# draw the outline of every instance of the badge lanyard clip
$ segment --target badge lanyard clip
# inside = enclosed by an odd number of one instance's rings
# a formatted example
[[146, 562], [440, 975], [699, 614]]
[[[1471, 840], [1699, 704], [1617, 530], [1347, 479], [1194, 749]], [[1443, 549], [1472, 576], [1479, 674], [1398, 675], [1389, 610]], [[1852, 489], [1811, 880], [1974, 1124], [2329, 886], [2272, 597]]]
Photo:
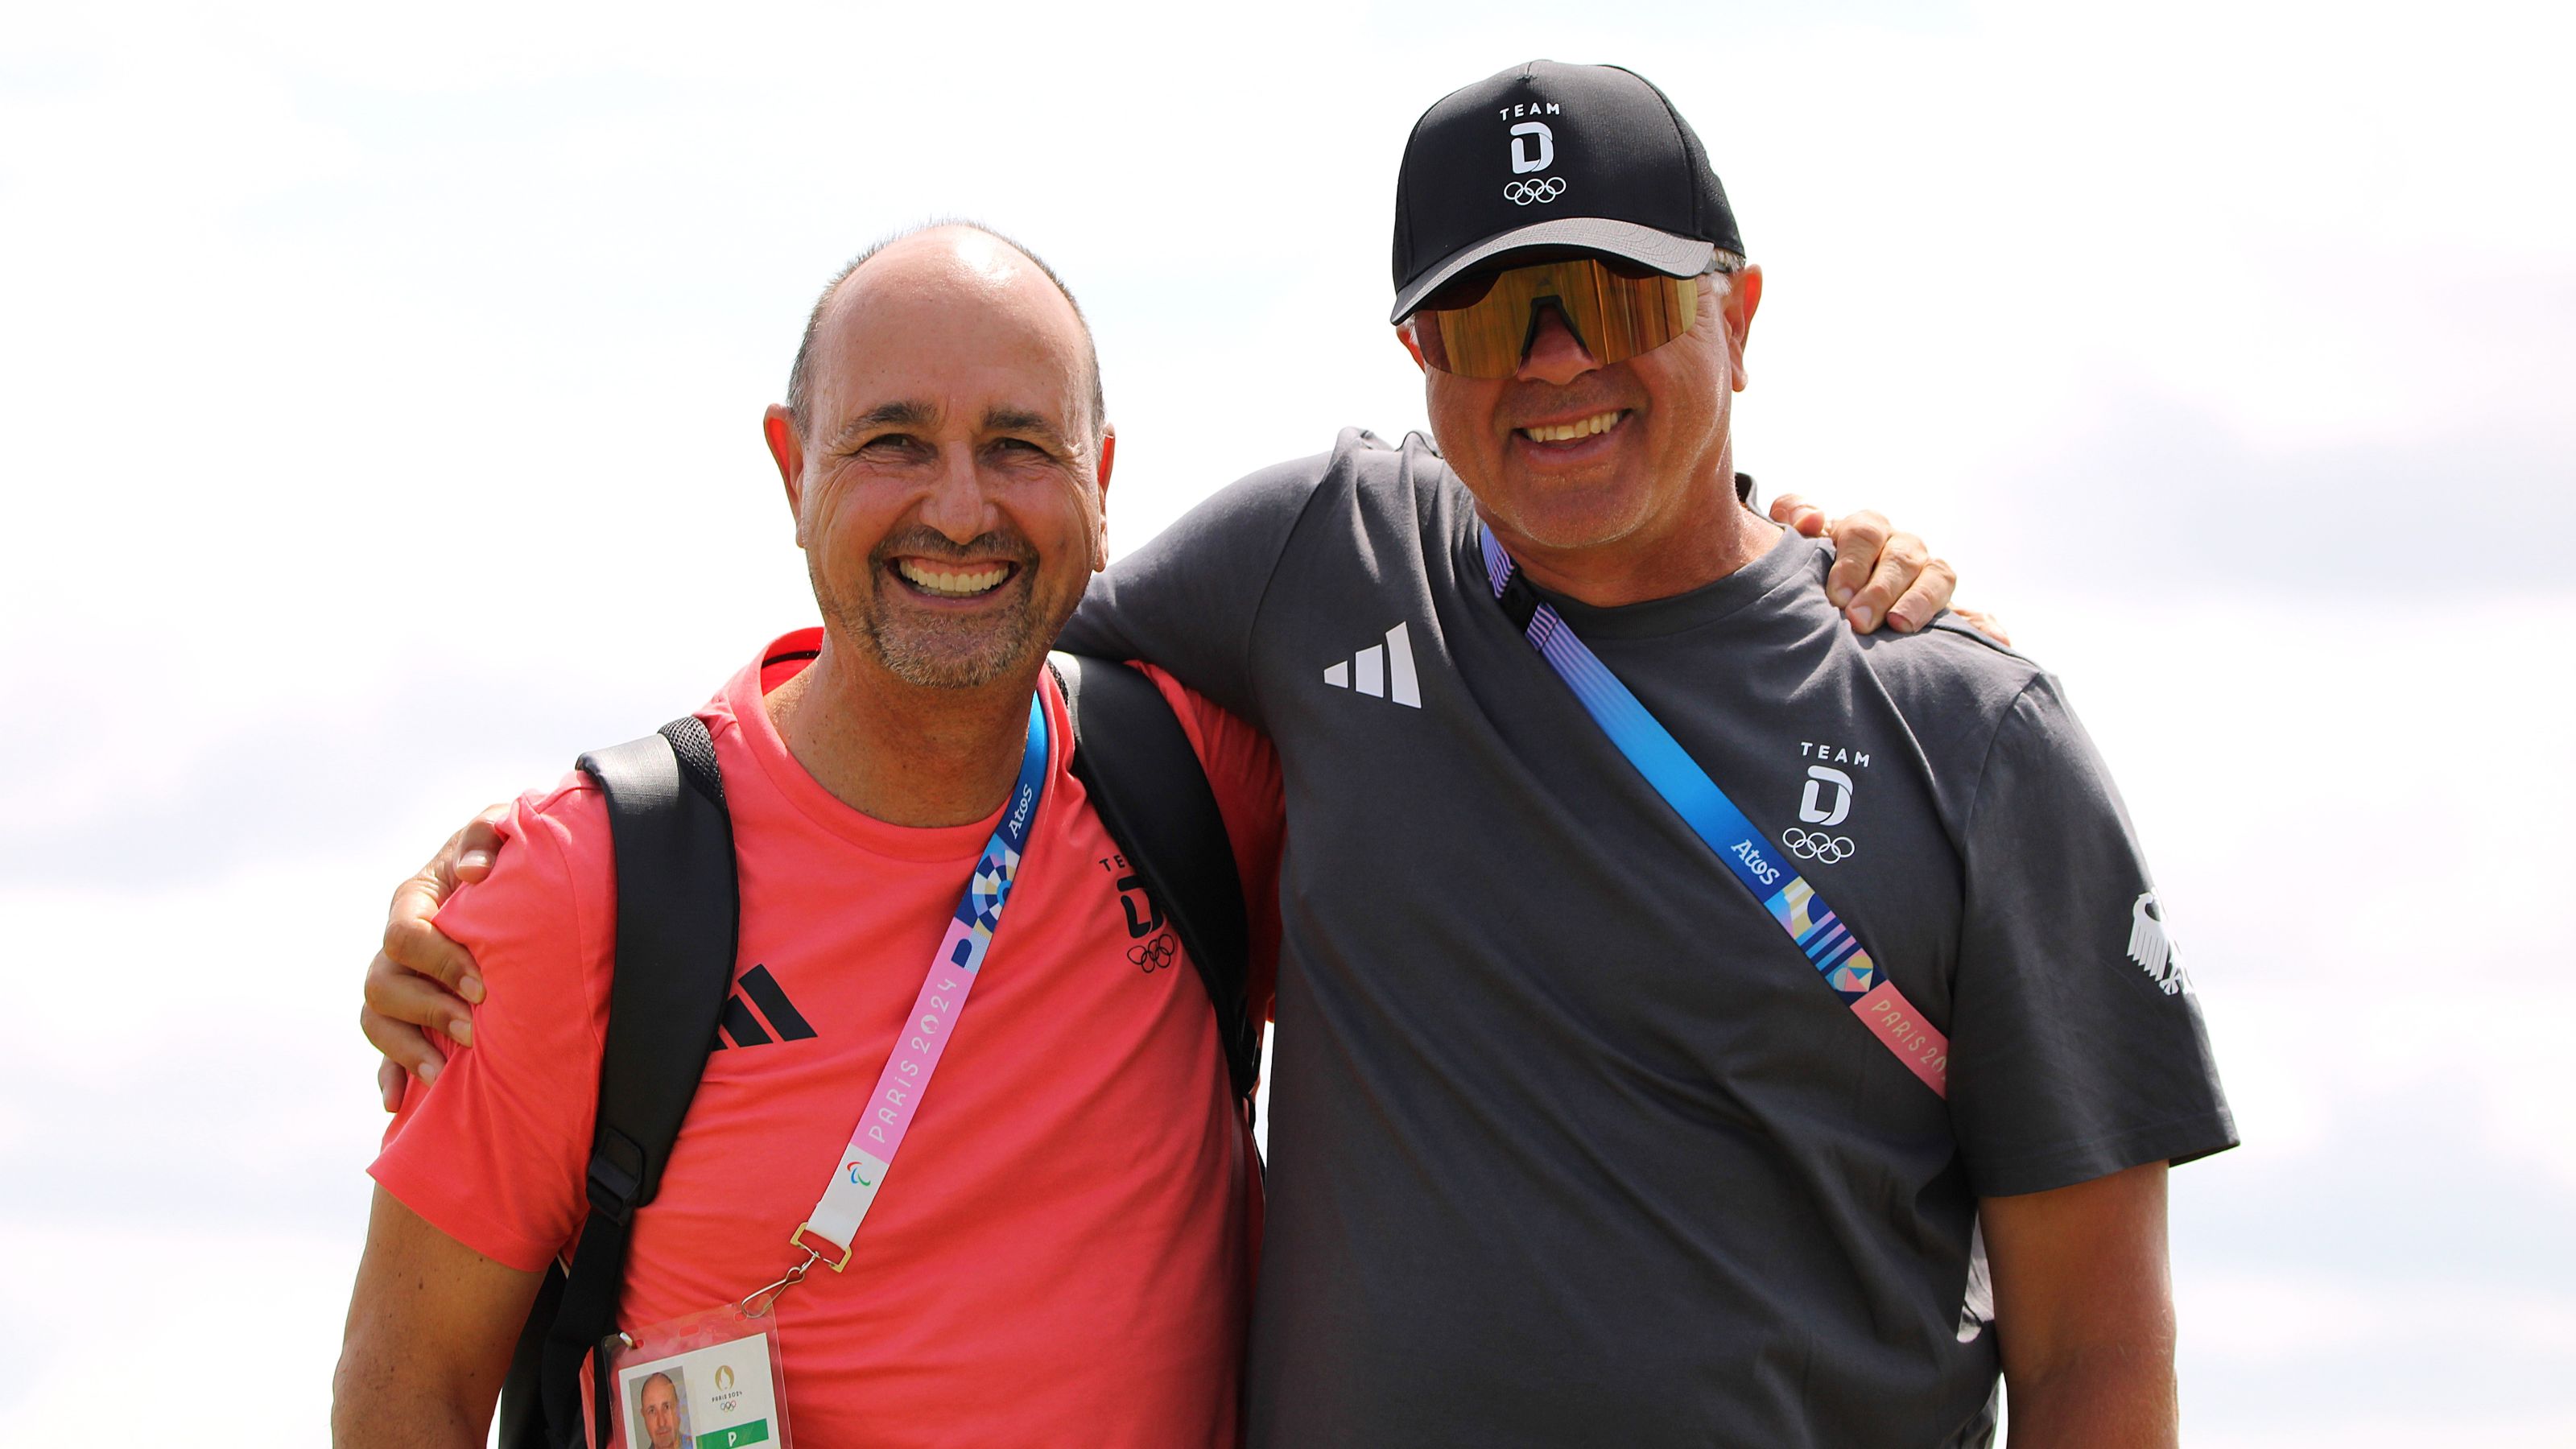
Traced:
[[736, 1305], [745, 1318], [757, 1319], [767, 1315], [779, 1297], [802, 1281], [821, 1259], [820, 1250], [808, 1247], [804, 1261], [793, 1266], [779, 1280], [754, 1291]]

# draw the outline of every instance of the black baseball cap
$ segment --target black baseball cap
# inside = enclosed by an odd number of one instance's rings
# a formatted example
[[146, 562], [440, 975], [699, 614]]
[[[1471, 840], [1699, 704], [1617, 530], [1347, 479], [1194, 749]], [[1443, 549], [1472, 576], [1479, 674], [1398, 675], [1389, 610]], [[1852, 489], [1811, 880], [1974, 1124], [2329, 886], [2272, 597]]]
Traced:
[[1421, 116], [1408, 139], [1398, 180], [1393, 256], [1396, 303], [1389, 322], [1400, 322], [1446, 281], [1505, 253], [1542, 248], [1596, 251], [1678, 277], [1706, 271], [1715, 250], [1744, 254], [1727, 198], [1695, 132], [1654, 84], [1623, 68], [1536, 61], [1523, 64], [1449, 94]]

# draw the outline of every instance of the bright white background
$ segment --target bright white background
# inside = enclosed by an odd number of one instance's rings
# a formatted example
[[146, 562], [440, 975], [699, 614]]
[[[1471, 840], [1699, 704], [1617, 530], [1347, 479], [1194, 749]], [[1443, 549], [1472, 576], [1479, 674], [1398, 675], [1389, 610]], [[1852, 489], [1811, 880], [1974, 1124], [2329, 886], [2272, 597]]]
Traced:
[[1122, 447], [1113, 527], [1133, 543], [1218, 484], [1363, 423], [1394, 436], [1420, 420], [1418, 385], [1383, 326], [1391, 181], [1405, 128], [1441, 92], [1534, 54], [1629, 62], [1665, 85], [1705, 136], [1768, 278], [1739, 455], [1764, 484], [1882, 508], [1929, 535], [2068, 685], [2127, 789], [2204, 1002], [2248, 1146], [2174, 1180], [2187, 1437], [2196, 1446], [2576, 1443], [2575, 1132], [2568, 1127], [2569, 745], [2576, 205], [2566, 179], [2565, 12], [2536, 4], [1782, 5], [1172, 8], [537, 6], [474, 0], [435, 7], [25, 6], [0, 32], [0, 963], [12, 1008], [0, 1092], [0, 1409], [13, 1435], [318, 1443], [378, 1123], [353, 995], [387, 888], [468, 811], [695, 703], [760, 642], [812, 613], [758, 427], [819, 281], [872, 236], [940, 212], [1019, 232], [1062, 268], [1095, 316]]

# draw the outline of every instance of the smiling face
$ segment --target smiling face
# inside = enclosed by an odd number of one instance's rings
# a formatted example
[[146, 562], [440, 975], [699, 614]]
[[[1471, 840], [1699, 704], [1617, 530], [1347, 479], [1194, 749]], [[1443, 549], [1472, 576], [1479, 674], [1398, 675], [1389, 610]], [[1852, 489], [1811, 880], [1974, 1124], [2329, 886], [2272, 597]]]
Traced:
[[1106, 556], [1102, 508], [1114, 441], [1093, 415], [1089, 347], [1071, 303], [1037, 267], [1000, 240], [968, 228], [940, 227], [903, 239], [873, 256], [835, 289], [817, 333], [812, 395], [802, 431], [783, 407], [770, 410], [767, 433], [786, 482], [817, 601], [835, 638], [908, 685], [971, 690], [1032, 672]]
[[[1759, 268], [1702, 277], [1696, 323], [1677, 340], [1607, 366], [1589, 354], [1553, 307], [1542, 307], [1532, 345], [1518, 372], [1508, 378], [1476, 379], [1425, 368], [1428, 411], [1442, 454], [1477, 499], [1480, 514], [1510, 551], [1543, 578], [1609, 559], [1640, 580], [1636, 597], [1653, 597], [1666, 579], [1685, 587], [1704, 581], [1691, 562], [1712, 534], [1712, 510], [1735, 506], [1729, 425], [1732, 394], [1744, 387], [1743, 347], [1762, 287]], [[1401, 329], [1407, 346], [1422, 360], [1410, 330], [1419, 314]]]

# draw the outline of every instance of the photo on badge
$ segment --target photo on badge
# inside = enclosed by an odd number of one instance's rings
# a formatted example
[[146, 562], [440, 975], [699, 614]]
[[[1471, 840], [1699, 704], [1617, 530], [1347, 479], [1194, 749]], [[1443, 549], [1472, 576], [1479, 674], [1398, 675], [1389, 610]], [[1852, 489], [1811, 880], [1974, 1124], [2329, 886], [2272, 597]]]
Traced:
[[618, 1442], [628, 1449], [745, 1449], [749, 1446], [787, 1446], [790, 1442], [784, 1412], [784, 1393], [773, 1322], [748, 1318], [728, 1306], [629, 1333], [611, 1361], [617, 1388], [614, 1400]]

